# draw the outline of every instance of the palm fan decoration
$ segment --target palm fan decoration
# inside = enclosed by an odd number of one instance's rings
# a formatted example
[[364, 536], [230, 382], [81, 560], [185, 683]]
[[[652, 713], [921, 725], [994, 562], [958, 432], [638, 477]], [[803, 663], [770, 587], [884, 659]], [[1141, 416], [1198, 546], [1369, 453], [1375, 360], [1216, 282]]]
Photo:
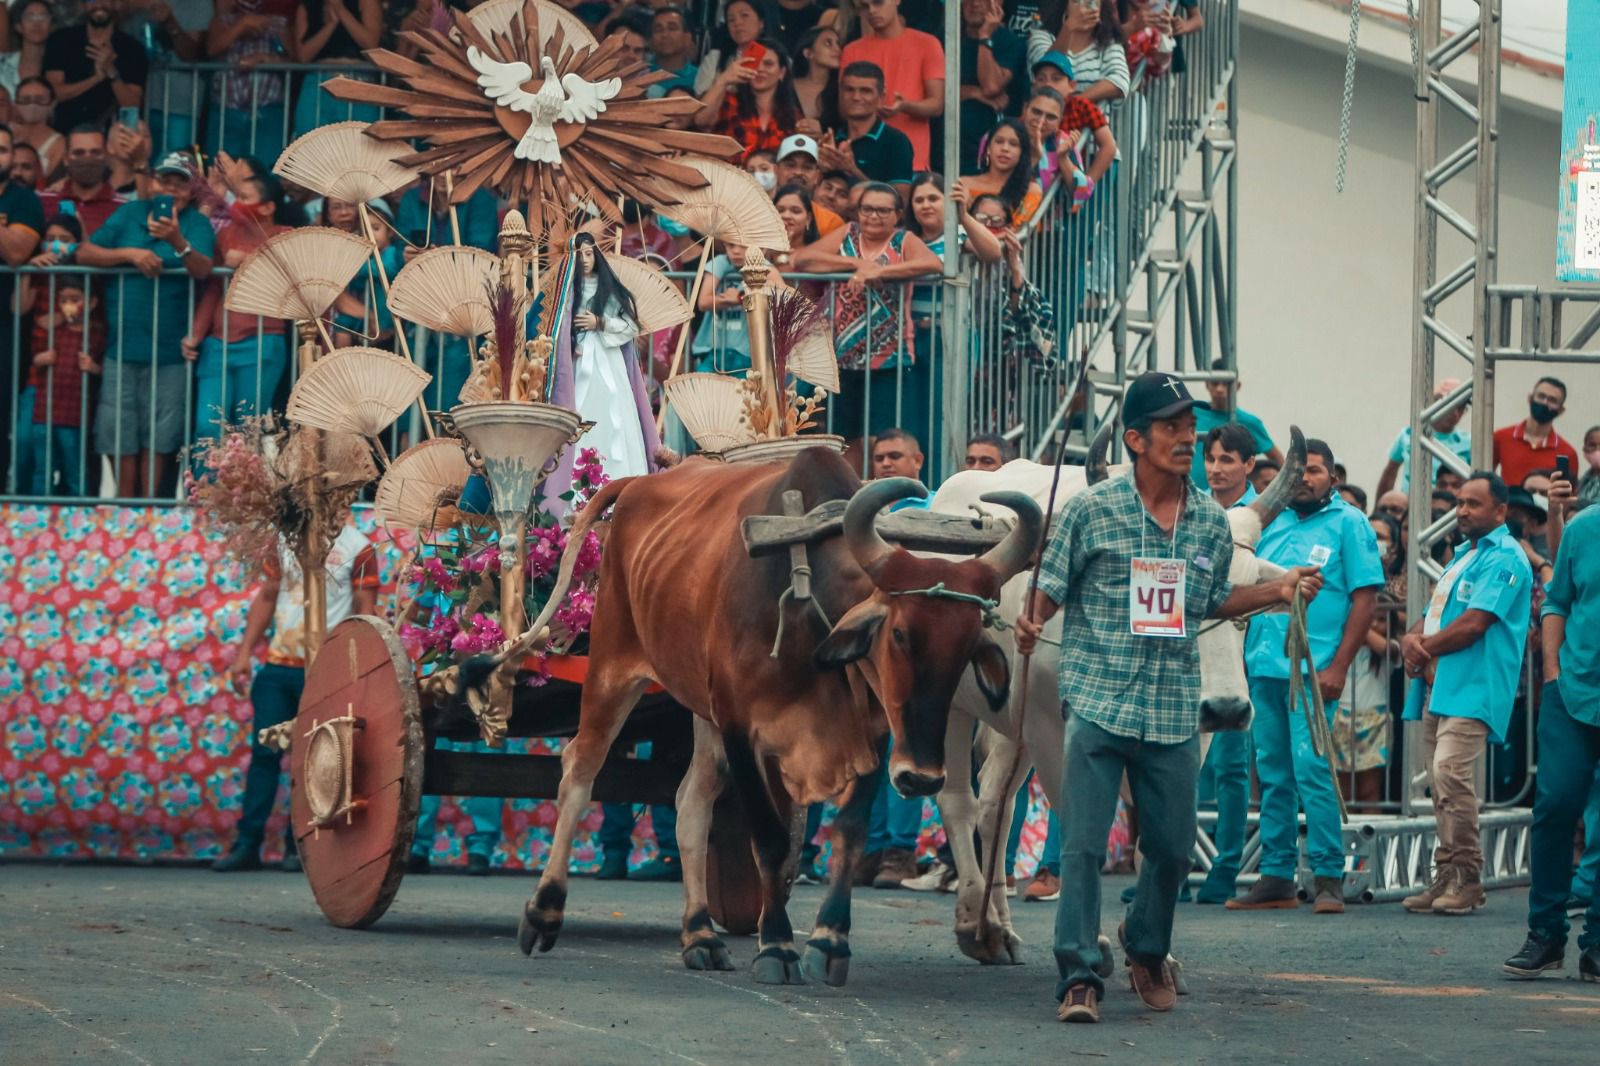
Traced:
[[700, 447], [707, 452], [720, 453], [732, 447], [761, 439], [750, 425], [745, 414], [748, 391], [742, 379], [715, 373], [688, 373], [672, 378], [663, 387], [672, 405], [689, 433]]
[[382, 350], [366, 347], [338, 348], [315, 362], [297, 381], [291, 393], [286, 412], [290, 421], [324, 430], [353, 433], [373, 439], [419, 397], [433, 376], [408, 360]]
[[284, 232], [267, 240], [240, 263], [227, 290], [225, 304], [228, 311], [299, 320], [319, 320], [366, 262], [373, 246], [363, 238], [331, 227], [307, 227]]
[[283, 151], [273, 169], [273, 173], [324, 196], [352, 203], [362, 203], [385, 196], [406, 186], [416, 178], [416, 171], [395, 161], [411, 152], [404, 144], [385, 143], [366, 136], [367, 122], [347, 121], [321, 127], [298, 138]]
[[472, 471], [461, 441], [449, 438], [436, 438], [419, 443], [401, 454], [391, 463], [378, 485], [374, 499], [374, 508], [385, 525], [404, 529], [429, 531], [437, 527], [454, 512], [454, 506]]
[[494, 188], [505, 199], [527, 205], [530, 231], [546, 234], [564, 225], [569, 215], [592, 206], [608, 218], [620, 220], [615, 192], [654, 207], [676, 202], [685, 190], [705, 185], [703, 174], [675, 155], [684, 152], [734, 159], [742, 150], [731, 137], [665, 128], [668, 120], [698, 110], [698, 101], [687, 98], [646, 99], [647, 87], [672, 76], [626, 58], [619, 34], [595, 46], [586, 31], [580, 40], [566, 26], [571, 16], [543, 0], [524, 0], [513, 12], [514, 0], [500, 0], [469, 14], [454, 11], [452, 33], [432, 28], [398, 35], [419, 51], [415, 61], [383, 48], [365, 53], [395, 84], [375, 84], [343, 77], [324, 85], [338, 99], [400, 109], [409, 119], [379, 121], [368, 128], [368, 135], [385, 142], [423, 139], [429, 147], [397, 158], [428, 176], [453, 172], [452, 199], [460, 203], [482, 187]]
[[786, 374], [832, 393], [839, 392], [840, 382], [831, 329], [820, 307], [804, 295], [792, 289], [778, 289], [771, 295], [772, 346], [775, 371], [781, 385]]
[[499, 279], [502, 267], [501, 260], [490, 252], [467, 246], [442, 246], [421, 253], [394, 275], [389, 294], [389, 308], [394, 315], [433, 330], [458, 336], [479, 336], [490, 333], [493, 326], [491, 305], [485, 287]]
[[683, 164], [701, 174], [703, 184], [682, 193], [675, 203], [660, 206], [661, 213], [692, 230], [724, 242], [781, 252], [791, 250], [787, 232], [770, 197], [749, 173], [738, 167], [712, 159], [684, 159]]

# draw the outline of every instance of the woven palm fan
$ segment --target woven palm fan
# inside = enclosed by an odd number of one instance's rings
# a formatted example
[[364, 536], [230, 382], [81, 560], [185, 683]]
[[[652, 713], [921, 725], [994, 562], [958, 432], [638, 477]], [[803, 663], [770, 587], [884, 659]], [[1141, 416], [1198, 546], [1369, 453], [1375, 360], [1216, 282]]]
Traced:
[[741, 379], [716, 373], [686, 373], [668, 380], [663, 386], [672, 406], [697, 444], [707, 452], [721, 452], [731, 447], [756, 441], [758, 437], [744, 417], [746, 391]]
[[580, 19], [560, 6], [540, 0], [491, 0], [472, 9], [467, 15], [476, 28], [484, 34], [508, 34], [513, 18], [522, 12], [526, 1], [537, 9], [539, 34], [541, 50], [554, 34], [558, 25], [563, 31], [564, 44], [577, 49], [596, 47], [596, 40]]
[[324, 126], [298, 138], [285, 149], [276, 162], [272, 172], [321, 195], [353, 203], [362, 203], [385, 196], [409, 184], [416, 176], [416, 171], [394, 161], [412, 151], [406, 143], [379, 141], [365, 134], [367, 122], [347, 121]]
[[770, 197], [750, 174], [738, 167], [710, 159], [685, 157], [677, 161], [701, 173], [709, 184], [699, 189], [684, 188], [677, 193], [679, 203], [659, 207], [660, 212], [680, 224], [721, 241], [779, 252], [791, 250], [787, 232]]
[[788, 373], [801, 380], [835, 394], [840, 390], [840, 383], [837, 359], [830, 332], [825, 326], [809, 332], [794, 348], [789, 354], [786, 365]]
[[395, 459], [379, 482], [374, 499], [374, 508], [386, 526], [427, 531], [441, 524], [453, 507], [442, 505], [441, 500], [453, 504], [472, 472], [460, 440], [436, 438], [413, 446]]
[[640, 333], [654, 333], [687, 322], [694, 316], [686, 297], [659, 271], [638, 260], [615, 254], [606, 254], [605, 259], [620, 281], [629, 291], [634, 299]]
[[373, 246], [363, 238], [330, 227], [305, 227], [272, 236], [240, 263], [227, 290], [225, 304], [229, 311], [300, 320], [321, 318], [366, 262]]
[[433, 376], [408, 360], [382, 350], [365, 347], [338, 348], [313, 364], [297, 381], [288, 401], [287, 417], [294, 422], [326, 430], [356, 433], [369, 438], [377, 436], [418, 398]]
[[431, 249], [417, 256], [393, 278], [389, 294], [389, 308], [394, 315], [434, 330], [458, 336], [477, 336], [492, 333], [493, 323], [488, 293], [490, 283], [500, 278], [502, 264], [499, 258], [481, 249], [453, 245]]

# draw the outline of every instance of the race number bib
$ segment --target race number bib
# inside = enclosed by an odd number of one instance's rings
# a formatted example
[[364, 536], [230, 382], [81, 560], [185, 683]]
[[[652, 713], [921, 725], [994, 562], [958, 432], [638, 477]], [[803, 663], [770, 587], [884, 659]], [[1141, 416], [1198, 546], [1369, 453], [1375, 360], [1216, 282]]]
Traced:
[[1186, 589], [1186, 562], [1180, 559], [1136, 558], [1131, 559], [1129, 601], [1131, 632], [1136, 636], [1178, 638], [1186, 636], [1185, 593]]

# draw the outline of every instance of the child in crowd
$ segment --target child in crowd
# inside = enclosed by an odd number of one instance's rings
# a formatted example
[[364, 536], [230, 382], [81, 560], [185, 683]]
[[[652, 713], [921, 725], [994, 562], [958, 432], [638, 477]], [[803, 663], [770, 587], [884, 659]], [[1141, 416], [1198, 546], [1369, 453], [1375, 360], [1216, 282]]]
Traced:
[[758, 149], [749, 153], [744, 160], [744, 169], [753, 176], [764, 192], [770, 195], [777, 186], [777, 178], [775, 166], [776, 157], [774, 152], [763, 149]]
[[738, 264], [743, 262], [745, 246], [730, 243], [708, 261], [698, 298], [698, 309], [709, 313], [702, 316], [691, 346], [694, 370], [730, 372], [747, 370], [751, 365], [747, 325], [742, 303], [745, 286]]
[[[1117, 146], [1104, 113], [1095, 103], [1078, 94], [1071, 61], [1062, 52], [1048, 51], [1035, 63], [1032, 71], [1035, 87], [1043, 86], [1054, 90], [1063, 100], [1063, 111], [1059, 129], [1057, 148], [1061, 169], [1065, 173], [1075, 169], [1085, 174], [1089, 181], [1088, 192], [1077, 195], [1077, 199], [1086, 199], [1110, 167], [1116, 156]], [[1085, 132], [1093, 139], [1094, 149], [1086, 167], [1082, 165], [1078, 146]]]
[[95, 388], [103, 367], [106, 344], [105, 325], [92, 319], [98, 301], [87, 299], [83, 279], [73, 276], [57, 277], [53, 312], [35, 318], [31, 347], [32, 434], [33, 462], [31, 492], [38, 497], [51, 494], [56, 473], [60, 475], [60, 493], [69, 496], [83, 496], [85, 460], [83, 428], [96, 401]]

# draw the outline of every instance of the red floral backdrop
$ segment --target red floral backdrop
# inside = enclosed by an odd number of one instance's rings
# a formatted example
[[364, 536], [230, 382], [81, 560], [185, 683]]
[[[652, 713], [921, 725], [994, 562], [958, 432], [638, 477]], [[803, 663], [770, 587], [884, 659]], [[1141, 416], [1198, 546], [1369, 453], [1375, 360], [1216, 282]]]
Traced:
[[[242, 794], [252, 707], [224, 683], [253, 592], [250, 578], [200, 526], [192, 508], [62, 507], [0, 504], [0, 731], [0, 856], [190, 861], [215, 857], [230, 842]], [[501, 805], [502, 837], [493, 862], [511, 868], [541, 867], [555, 821], [552, 803], [510, 799]], [[447, 798], [438, 814], [433, 854], [436, 863], [462, 862], [471, 821]], [[388, 600], [405, 555], [362, 509], [356, 521], [377, 546]], [[580, 872], [598, 864], [592, 837], [601, 818], [597, 807], [583, 821], [572, 865]], [[1036, 790], [1022, 842], [1023, 867], [1030, 868], [1042, 842], [1044, 821]], [[647, 812], [635, 826], [633, 859], [640, 862], [655, 853]], [[930, 807], [919, 849], [927, 856], [942, 835]], [[282, 812], [268, 828], [269, 859], [284, 836]], [[525, 750], [554, 751], [546, 742], [532, 741]]]

